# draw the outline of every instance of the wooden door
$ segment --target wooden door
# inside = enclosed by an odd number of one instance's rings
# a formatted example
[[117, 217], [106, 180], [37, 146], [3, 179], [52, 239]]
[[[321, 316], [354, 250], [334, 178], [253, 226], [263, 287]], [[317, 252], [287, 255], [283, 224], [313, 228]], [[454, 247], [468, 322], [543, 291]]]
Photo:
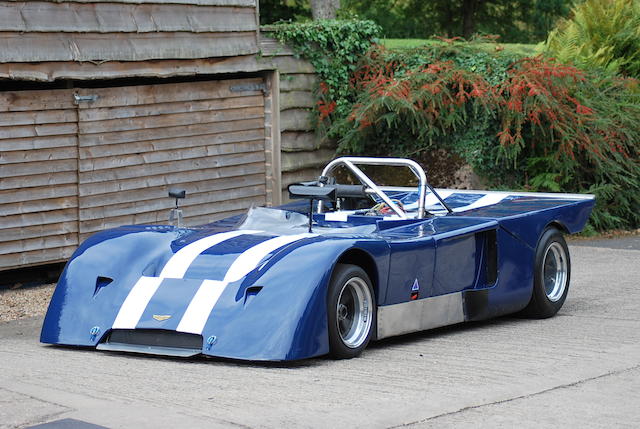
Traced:
[[265, 112], [261, 78], [247, 79], [181, 83], [78, 90], [79, 104], [79, 217], [81, 239], [96, 231], [125, 224], [166, 223], [173, 201], [166, 196], [169, 187], [180, 187], [187, 189], [187, 198], [183, 202], [186, 225], [201, 224], [242, 212], [252, 205], [266, 204], [265, 163]]
[[70, 256], [78, 244], [77, 153], [77, 110], [70, 90], [61, 90], [0, 92], [0, 269], [40, 264], [63, 260]]
[[127, 224], [166, 223], [173, 201], [166, 195], [170, 186], [187, 189], [187, 198], [182, 203], [185, 225], [202, 224], [242, 212], [252, 205], [265, 205], [273, 184], [266, 179], [280, 173], [271, 169], [266, 140], [264, 81], [260, 78], [163, 84], [56, 90], [0, 92], [0, 270], [66, 260], [81, 241], [94, 232]]

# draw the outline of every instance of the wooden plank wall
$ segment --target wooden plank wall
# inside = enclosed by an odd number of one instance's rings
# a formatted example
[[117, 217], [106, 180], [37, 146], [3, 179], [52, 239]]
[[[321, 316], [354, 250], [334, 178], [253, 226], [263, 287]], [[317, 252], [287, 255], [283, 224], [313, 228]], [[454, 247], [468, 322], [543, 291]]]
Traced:
[[79, 215], [81, 240], [93, 232], [124, 224], [165, 223], [173, 203], [167, 196], [167, 189], [172, 186], [186, 188], [188, 197], [183, 201], [186, 225], [196, 225], [238, 213], [253, 205], [266, 205], [265, 164], [265, 125], [263, 92], [256, 90], [230, 92], [230, 86], [263, 84], [262, 78], [137, 86], [126, 88], [83, 89], [77, 92], [82, 96], [98, 96], [97, 101], [79, 103]]
[[300, 181], [316, 179], [324, 166], [335, 157], [335, 147], [328, 143], [321, 143], [313, 130], [311, 110], [314, 102], [313, 92], [317, 84], [317, 78], [313, 66], [308, 62], [296, 57], [291, 49], [281, 44], [263, 32], [260, 44], [262, 54], [261, 63], [274, 68], [278, 70], [280, 75], [280, 119], [281, 141], [281, 161], [283, 202], [288, 201], [287, 185]]
[[258, 51], [257, 0], [145, 0], [21, 1], [4, 1], [0, 2], [0, 63], [30, 63], [48, 61], [138, 61], [168, 59], [197, 59], [254, 54]]
[[0, 92], [0, 267], [31, 265], [67, 259], [78, 245], [77, 151], [77, 110], [74, 104], [71, 90], [61, 90]]
[[[70, 257], [80, 241], [97, 231], [126, 224], [166, 223], [173, 200], [167, 197], [168, 187], [181, 187], [187, 189], [187, 198], [182, 202], [185, 225], [197, 225], [243, 212], [253, 205], [262, 206], [273, 200], [272, 188], [277, 170], [267, 136], [271, 131], [266, 129], [264, 78], [255, 78], [103, 88], [0, 92], [0, 252], [0, 270], [61, 261]], [[73, 102], [75, 97], [89, 97], [95, 101]]]

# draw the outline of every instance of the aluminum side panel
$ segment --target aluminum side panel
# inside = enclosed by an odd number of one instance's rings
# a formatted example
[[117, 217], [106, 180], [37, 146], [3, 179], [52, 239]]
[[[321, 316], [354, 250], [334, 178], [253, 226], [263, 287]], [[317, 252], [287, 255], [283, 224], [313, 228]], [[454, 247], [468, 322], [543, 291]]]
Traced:
[[449, 294], [386, 306], [379, 306], [377, 316], [377, 339], [435, 328], [464, 322], [464, 316], [463, 297], [461, 292]]

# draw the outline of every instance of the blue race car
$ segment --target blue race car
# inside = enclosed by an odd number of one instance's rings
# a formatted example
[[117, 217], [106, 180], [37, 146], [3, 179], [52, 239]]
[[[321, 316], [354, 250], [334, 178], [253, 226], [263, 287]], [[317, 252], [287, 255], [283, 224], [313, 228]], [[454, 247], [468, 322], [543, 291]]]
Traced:
[[[552, 316], [563, 306], [570, 284], [570, 258], [563, 234], [582, 230], [595, 203], [592, 195], [440, 190], [431, 188], [420, 165], [405, 159], [344, 157], [329, 163], [318, 180], [289, 186], [290, 197], [301, 201], [277, 208], [252, 208], [247, 214], [196, 227], [146, 225], [121, 227], [94, 234], [77, 249], [61, 276], [44, 321], [40, 340], [45, 343], [92, 347], [97, 349], [177, 356], [205, 355], [235, 359], [281, 361], [302, 359], [327, 354], [339, 359], [358, 356], [371, 340], [518, 312], [538, 319]], [[417, 178], [417, 187], [379, 186], [358, 166], [383, 165], [408, 168]], [[338, 166], [352, 173], [360, 184], [337, 184], [334, 176]], [[184, 197], [184, 191], [170, 193], [176, 198]]]

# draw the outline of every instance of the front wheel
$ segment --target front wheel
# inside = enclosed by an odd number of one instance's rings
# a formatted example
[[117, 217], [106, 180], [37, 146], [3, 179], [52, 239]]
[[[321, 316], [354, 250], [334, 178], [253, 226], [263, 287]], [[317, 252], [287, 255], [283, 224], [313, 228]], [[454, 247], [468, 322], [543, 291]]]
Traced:
[[534, 280], [532, 296], [528, 306], [522, 311], [525, 316], [537, 318], [547, 318], [556, 314], [566, 299], [569, 287], [571, 266], [568, 247], [560, 231], [555, 228], [549, 227], [543, 233], [536, 248]]
[[327, 299], [328, 326], [330, 353], [335, 359], [349, 359], [357, 356], [364, 350], [371, 338], [375, 324], [376, 308], [373, 291], [370, 279], [364, 270], [357, 265], [338, 264], [333, 273], [329, 287]]

